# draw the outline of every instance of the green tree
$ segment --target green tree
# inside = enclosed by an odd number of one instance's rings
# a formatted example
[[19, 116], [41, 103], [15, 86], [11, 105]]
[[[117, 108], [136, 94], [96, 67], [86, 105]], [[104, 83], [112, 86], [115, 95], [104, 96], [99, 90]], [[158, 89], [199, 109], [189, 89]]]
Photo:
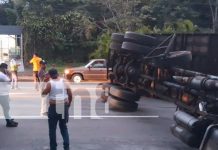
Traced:
[[[59, 1], [48, 1], [48, 0], [39, 4], [39, 1], [29, 1], [22, 11], [22, 15], [21, 24], [24, 28], [25, 34], [25, 40], [26, 58], [29, 58], [31, 54], [35, 51], [37, 51], [47, 59], [60, 59], [66, 61], [72, 61], [72, 59], [79, 59], [84, 60], [88, 58], [88, 54], [90, 51], [87, 47], [94, 48], [95, 46], [92, 41], [94, 40], [93, 35], [95, 33], [96, 29], [95, 25], [92, 23], [91, 19], [80, 11], [79, 10], [71, 11], [68, 7], [60, 12], [56, 10], [63, 6], [58, 4], [68, 5], [66, 3], [62, 3]], [[72, 8], [77, 6], [78, 2], [72, 3], [69, 2], [69, 5], [72, 4]], [[82, 55], [77, 56], [76, 53], [80, 53]]]
[[96, 49], [96, 51], [90, 56], [97, 57], [106, 57], [110, 39], [110, 34], [113, 32], [124, 32], [128, 30], [144, 33], [171, 33], [175, 32], [180, 33], [207, 32], [217, 32], [217, 24], [218, 0], [136, 0], [2, 0], [0, 4], [0, 24], [17, 24], [23, 26], [24, 30], [24, 36], [25, 56], [27, 60], [35, 50], [37, 51], [46, 58], [69, 60], [74, 59], [83, 60], [88, 59], [89, 53]]
[[161, 29], [165, 26], [171, 24], [176, 24], [176, 23], [181, 21], [182, 20], [189, 20], [195, 25], [198, 27], [200, 32], [204, 32], [205, 29], [211, 28], [211, 16], [210, 9], [208, 1], [202, 0], [161, 0], [163, 1], [155, 0], [150, 0], [150, 2], [149, 6], [145, 12], [149, 14], [149, 16], [152, 16], [152, 19], [150, 19], [150, 25], [154, 27], [161, 28]]
[[105, 0], [100, 0], [101, 3], [106, 7], [108, 12], [103, 16], [104, 24], [105, 28], [111, 32], [115, 31], [118, 32], [123, 32], [127, 30], [129, 30], [133, 31], [137, 29], [142, 27], [143, 25], [142, 19], [138, 16], [137, 7], [139, 6], [140, 2], [140, 0], [131, 0], [133, 1], [125, 0], [109, 0], [103, 1]]
[[17, 14], [15, 10], [13, 9], [13, 5], [12, 1], [8, 0], [3, 0], [5, 1], [0, 1], [0, 24], [5, 25], [15, 25], [17, 20]]
[[108, 31], [107, 33], [103, 33], [98, 39], [97, 45], [98, 43], [98, 48], [93, 52], [91, 53], [89, 58], [91, 59], [98, 58], [104, 58], [106, 59], [108, 55], [110, 42], [111, 42], [111, 35]]

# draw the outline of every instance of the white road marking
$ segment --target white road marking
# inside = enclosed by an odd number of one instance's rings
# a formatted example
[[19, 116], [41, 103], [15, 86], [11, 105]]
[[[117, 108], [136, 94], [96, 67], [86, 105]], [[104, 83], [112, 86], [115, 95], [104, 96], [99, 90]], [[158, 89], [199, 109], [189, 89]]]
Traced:
[[40, 93], [30, 93], [26, 92], [28, 93], [9, 93], [9, 95], [40, 95]]
[[[98, 86], [97, 84], [96, 87], [93, 87], [94, 85], [80, 85], [80, 86], [72, 86], [71, 88], [75, 89], [74, 88], [78, 88], [81, 89], [81, 88], [88, 89], [90, 88], [90, 89], [101, 89], [101, 87]], [[29, 89], [34, 91], [35, 89], [32, 87], [31, 86], [23, 86], [20, 88], [16, 90]], [[98, 87], [97, 86], [98, 86]], [[92, 87], [92, 88], [91, 87]]]
[[[29, 98], [34, 97], [41, 98], [41, 95], [40, 94], [26, 93], [12, 93], [14, 94], [10, 94], [11, 98], [17, 98], [15, 97], [23, 98], [27, 97], [25, 98], [31, 97]], [[100, 96], [96, 96], [86, 95], [75, 95], [80, 97], [83, 98], [89, 98], [96, 99], [100, 98]]]
[[[114, 118], [155, 118], [153, 119], [158, 118], [159, 118], [161, 117], [157, 115], [153, 115], [151, 116], [68, 116], [71, 118], [78, 119], [82, 118], [80, 119], [84, 118], [99, 119]], [[47, 116], [12, 116], [12, 118], [17, 119], [48, 119]], [[0, 116], [0, 119], [4, 119], [4, 117], [2, 116]]]

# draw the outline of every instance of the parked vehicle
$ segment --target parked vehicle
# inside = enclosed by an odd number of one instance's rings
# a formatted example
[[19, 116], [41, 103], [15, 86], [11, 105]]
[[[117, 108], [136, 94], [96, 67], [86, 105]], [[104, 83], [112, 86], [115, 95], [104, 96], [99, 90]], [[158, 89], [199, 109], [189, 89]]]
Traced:
[[64, 74], [65, 78], [69, 80], [71, 80], [76, 83], [80, 83], [83, 80], [106, 80], [107, 78], [107, 73], [106, 60], [104, 59], [92, 59], [94, 60], [90, 60], [90, 62], [84, 66], [78, 67], [74, 67], [65, 69]]
[[176, 38], [176, 35], [171, 35], [165, 39], [160, 39], [154, 36], [146, 35], [131, 32], [127, 32], [124, 34], [120, 34], [116, 33], [112, 34], [108, 62], [113, 69], [107, 73], [111, 83], [104, 83], [102, 87], [103, 91], [101, 95], [103, 102], [108, 102], [110, 109], [118, 111], [137, 111], [138, 107], [137, 101], [139, 100], [141, 95], [153, 96], [175, 102], [177, 109], [175, 110], [174, 119], [175, 123], [171, 127], [172, 134], [191, 147], [200, 148], [200, 150], [218, 150], [218, 100], [218, 77], [197, 72], [185, 69], [192, 60], [192, 53], [189, 51], [175, 51], [173, 44]]

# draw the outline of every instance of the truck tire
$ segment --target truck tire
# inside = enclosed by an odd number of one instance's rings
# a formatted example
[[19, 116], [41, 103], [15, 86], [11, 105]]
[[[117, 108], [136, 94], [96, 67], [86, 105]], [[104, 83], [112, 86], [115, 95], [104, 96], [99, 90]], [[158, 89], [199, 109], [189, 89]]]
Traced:
[[115, 42], [120, 43], [122, 44], [124, 40], [124, 34], [118, 33], [113, 33], [111, 36], [111, 41]]
[[132, 112], [137, 111], [138, 107], [138, 104], [134, 102], [132, 103], [127, 102], [123, 101], [121, 101], [111, 96], [108, 97], [109, 108], [112, 110], [124, 112]]
[[133, 32], [126, 32], [124, 38], [125, 41], [132, 42], [134, 43], [143, 45], [148, 46], [157, 46], [159, 43], [156, 37], [151, 36], [147, 35], [145, 35]]
[[126, 50], [126, 52], [136, 53], [143, 54], [147, 54], [153, 49], [151, 47], [145, 46], [138, 44], [137, 44], [130, 42], [123, 42], [122, 47], [123, 50]]
[[118, 85], [111, 83], [104, 83], [102, 84], [102, 88], [103, 92], [102, 90], [100, 97], [100, 101], [104, 103], [108, 101], [107, 100], [109, 95], [110, 88], [113, 86], [118, 86]]
[[116, 51], [122, 51], [122, 44], [114, 42], [111, 42], [110, 45], [110, 49]]
[[113, 83], [103, 83], [102, 86], [103, 91], [105, 88], [109, 88], [109, 90], [112, 86], [116, 87], [119, 87], [120, 85]]
[[108, 98], [107, 93], [104, 91], [101, 92], [100, 100], [101, 102], [106, 103]]
[[125, 89], [118, 87], [112, 86], [110, 89], [109, 94], [110, 92], [110, 95], [114, 97], [125, 101], [132, 102], [139, 101], [140, 97], [139, 95], [130, 90]]

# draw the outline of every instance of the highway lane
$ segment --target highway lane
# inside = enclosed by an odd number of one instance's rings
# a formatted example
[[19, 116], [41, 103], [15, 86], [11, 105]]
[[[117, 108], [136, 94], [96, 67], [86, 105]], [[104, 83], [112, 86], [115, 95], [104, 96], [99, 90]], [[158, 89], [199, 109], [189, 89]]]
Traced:
[[[33, 88], [34, 86], [32, 82], [25, 82], [19, 84], [19, 89], [15, 90], [10, 90], [11, 106], [11, 114], [14, 116], [36, 116], [40, 115], [39, 112], [40, 110], [41, 96], [39, 91], [37, 91]], [[76, 113], [78, 109], [79, 112], [82, 104], [83, 106], [83, 112], [85, 113], [87, 109], [90, 109], [92, 101], [94, 105], [95, 104], [99, 97], [100, 91], [101, 90], [100, 86], [96, 83], [90, 83], [88, 84], [84, 83], [80, 83], [82, 84], [78, 84], [72, 85], [72, 90], [74, 98], [74, 102], [73, 100], [71, 115], [74, 115], [74, 110]], [[83, 104], [83, 100], [87, 100], [88, 101]], [[0, 115], [1, 117], [2, 113], [0, 110]]]
[[[148, 150], [195, 150], [188, 147], [177, 139], [172, 136], [168, 127], [173, 123], [173, 114], [175, 110], [174, 104], [165, 101], [143, 97], [139, 102], [139, 111], [132, 113], [125, 113], [110, 111], [107, 110], [108, 106], [98, 100], [101, 89], [98, 83], [83, 83], [72, 85], [72, 90], [74, 94], [74, 101], [70, 110], [71, 119], [68, 125], [70, 133], [71, 149], [74, 150]], [[20, 89], [10, 91], [11, 103], [11, 113], [19, 122], [19, 127], [17, 128], [9, 129], [4, 126], [4, 121], [0, 119], [0, 150], [41, 150], [49, 145], [48, 136], [47, 117], [40, 117], [39, 111], [40, 109], [40, 93], [34, 90], [32, 83], [20, 83]], [[59, 148], [60, 150], [62, 141], [59, 132], [58, 137]], [[4, 118], [3, 117], [0, 113], [0, 118]]]

